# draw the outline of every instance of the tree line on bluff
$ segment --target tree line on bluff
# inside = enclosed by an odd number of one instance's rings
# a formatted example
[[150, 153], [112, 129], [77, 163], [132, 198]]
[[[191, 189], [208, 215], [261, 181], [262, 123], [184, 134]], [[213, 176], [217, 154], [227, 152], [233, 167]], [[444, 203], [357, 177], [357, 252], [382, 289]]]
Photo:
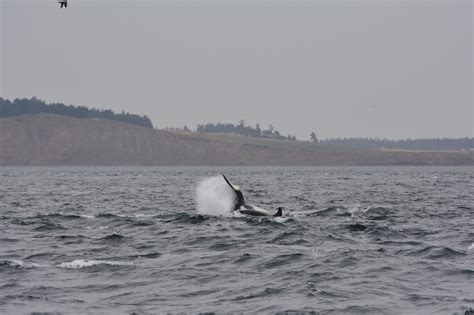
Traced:
[[[262, 130], [258, 122], [254, 127], [249, 125], [245, 125], [245, 120], [240, 120], [239, 124], [225, 123], [221, 123], [219, 122], [215, 124], [210, 122], [205, 124], [198, 124], [195, 133], [218, 133], [237, 134], [250, 137], [266, 138], [282, 140], [297, 140], [295, 135], [289, 135], [285, 136], [283, 135], [271, 125], [269, 125], [268, 129]], [[186, 126], [182, 128], [166, 128], [166, 130], [175, 131], [194, 132]]]
[[46, 113], [62, 115], [78, 118], [101, 118], [114, 120], [149, 128], [153, 128], [153, 125], [151, 121], [146, 115], [142, 116], [122, 111], [121, 113], [116, 113], [111, 110], [104, 110], [93, 108], [89, 108], [85, 106], [78, 106], [66, 105], [62, 103], [53, 103], [49, 104], [35, 97], [28, 99], [15, 99], [11, 101], [0, 97], [0, 117], [8, 117], [29, 114], [33, 114]]
[[218, 122], [217, 124], [210, 123], [204, 124], [198, 124], [196, 131], [199, 133], [233, 133], [252, 137], [256, 137], [269, 138], [281, 140], [296, 140], [295, 135], [289, 135], [285, 136], [283, 135], [271, 125], [269, 125], [268, 129], [262, 130], [258, 122], [254, 127], [249, 125], [245, 125], [245, 120], [240, 120], [239, 124], [226, 123], [222, 123]]

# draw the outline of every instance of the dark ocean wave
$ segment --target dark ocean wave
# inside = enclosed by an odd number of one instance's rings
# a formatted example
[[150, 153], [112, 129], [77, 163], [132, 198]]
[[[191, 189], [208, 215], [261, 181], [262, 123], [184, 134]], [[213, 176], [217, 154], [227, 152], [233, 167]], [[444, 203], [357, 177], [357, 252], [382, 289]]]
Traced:
[[62, 225], [58, 223], [47, 220], [42, 219], [40, 225], [32, 229], [33, 231], [37, 231], [42, 232], [46, 231], [65, 230], [66, 228]]
[[233, 300], [239, 301], [252, 299], [259, 298], [264, 298], [272, 295], [276, 295], [283, 292], [284, 291], [283, 289], [275, 288], [265, 288], [264, 290], [256, 292], [252, 294], [238, 296]]
[[56, 213], [52, 213], [50, 214], [39, 214], [33, 217], [30, 217], [30, 219], [50, 219], [69, 220], [80, 219], [84, 219], [84, 217], [78, 214], [74, 214]]
[[118, 219], [122, 218], [121, 216], [116, 214], [110, 213], [100, 213], [94, 216], [97, 218], [114, 219]]
[[361, 232], [367, 230], [368, 226], [361, 223], [350, 223], [352, 224], [347, 224], [346, 227], [349, 231], [354, 232]]
[[96, 243], [111, 244], [119, 243], [124, 241], [126, 238], [125, 236], [115, 232], [113, 232], [113, 233], [100, 238], [95, 240]]
[[307, 244], [310, 242], [304, 238], [304, 232], [302, 231], [285, 231], [281, 233], [280, 233], [275, 237], [268, 242], [268, 243], [272, 244], [289, 245], [300, 245]]
[[363, 212], [364, 217], [365, 217], [370, 220], [385, 220], [389, 218], [393, 218], [394, 217], [395, 211], [392, 209], [387, 208], [383, 207], [369, 207], [368, 209]]
[[455, 258], [461, 256], [465, 256], [466, 253], [459, 251], [453, 249], [448, 247], [427, 246], [420, 249], [412, 250], [403, 250], [398, 253], [407, 256], [413, 256], [422, 257], [430, 259], [444, 259]]
[[278, 256], [271, 259], [263, 264], [263, 268], [267, 269], [280, 267], [286, 265], [291, 264], [295, 264], [300, 260], [303, 258], [304, 254], [299, 253], [296, 253], [292, 254], [288, 254], [278, 255]]
[[58, 235], [54, 237], [55, 239], [56, 240], [63, 243], [64, 244], [78, 244], [86, 242], [87, 242], [92, 238], [82, 235]]

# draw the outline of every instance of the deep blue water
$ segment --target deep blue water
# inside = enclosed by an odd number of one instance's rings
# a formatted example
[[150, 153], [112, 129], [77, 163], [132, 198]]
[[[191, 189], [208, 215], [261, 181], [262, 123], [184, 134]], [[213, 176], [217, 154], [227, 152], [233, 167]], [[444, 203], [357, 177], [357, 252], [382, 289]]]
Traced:
[[[0, 168], [0, 313], [11, 314], [37, 312], [70, 313], [179, 313], [219, 312], [270, 313], [298, 311], [313, 311], [323, 314], [357, 313], [366, 314], [464, 314], [474, 303], [474, 167], [353, 167], [303, 168], [219, 167], [113, 168]], [[220, 217], [197, 214], [194, 193], [199, 180], [224, 172], [232, 182], [239, 185], [248, 201], [271, 210], [283, 205], [286, 218], [279, 220], [263, 217]]]

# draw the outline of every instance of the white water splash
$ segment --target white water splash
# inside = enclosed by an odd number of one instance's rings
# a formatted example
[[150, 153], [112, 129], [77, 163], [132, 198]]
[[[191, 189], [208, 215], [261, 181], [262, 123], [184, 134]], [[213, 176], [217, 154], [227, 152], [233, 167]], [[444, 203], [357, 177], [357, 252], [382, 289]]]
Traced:
[[467, 249], [468, 252], [474, 252], [474, 243], [472, 243]]
[[96, 260], [85, 260], [79, 259], [69, 262], [64, 262], [58, 265], [58, 267], [69, 269], [76, 269], [88, 267], [105, 264], [106, 265], [132, 265], [132, 263], [120, 262], [116, 261]]
[[205, 179], [199, 183], [196, 189], [195, 199], [198, 213], [203, 214], [219, 216], [228, 216], [232, 214], [232, 210], [234, 203], [235, 195], [225, 181], [222, 176], [217, 176]]

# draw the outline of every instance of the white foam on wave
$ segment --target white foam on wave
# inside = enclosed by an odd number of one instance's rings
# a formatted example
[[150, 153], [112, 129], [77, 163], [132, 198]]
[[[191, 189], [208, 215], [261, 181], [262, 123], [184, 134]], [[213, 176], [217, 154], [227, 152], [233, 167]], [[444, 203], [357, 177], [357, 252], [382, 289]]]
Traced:
[[42, 266], [36, 263], [28, 262], [27, 262], [20, 260], [12, 260], [10, 261], [9, 262], [10, 266], [14, 267], [27, 268], [25, 269], [38, 268]]
[[474, 253], [474, 243], [472, 243], [467, 249], [467, 251], [473, 251]]
[[196, 188], [195, 199], [197, 207], [196, 209], [198, 213], [203, 214], [219, 216], [228, 216], [232, 215], [232, 209], [234, 202], [235, 195], [222, 177], [223, 176], [216, 176], [214, 177], [208, 178], [201, 181]]
[[83, 218], [89, 219], [93, 219], [94, 217], [94, 215], [82, 214], [78, 215]]
[[244, 218], [248, 216], [238, 211], [235, 211], [231, 213], [231, 216], [234, 218]]
[[101, 230], [108, 229], [109, 229], [109, 226], [100, 226], [96, 227], [92, 226], [86, 226], [87, 229], [96, 229], [96, 228]]
[[151, 218], [156, 214], [147, 214], [139, 213], [136, 213], [129, 215], [126, 217], [142, 218]]
[[64, 262], [58, 265], [58, 267], [62, 268], [71, 269], [76, 269], [90, 267], [100, 265], [104, 265], [102, 264], [109, 265], [117, 266], [124, 265], [133, 265], [133, 263], [121, 262], [117, 261], [97, 260], [85, 260], [80, 259], [69, 262]]
[[356, 204], [352, 207], [351, 206], [348, 210], [351, 214], [352, 215], [353, 215], [358, 212], [359, 212], [360, 208], [360, 204], [358, 203]]
[[274, 220], [279, 223], [284, 223], [290, 219], [289, 217], [275, 217]]

